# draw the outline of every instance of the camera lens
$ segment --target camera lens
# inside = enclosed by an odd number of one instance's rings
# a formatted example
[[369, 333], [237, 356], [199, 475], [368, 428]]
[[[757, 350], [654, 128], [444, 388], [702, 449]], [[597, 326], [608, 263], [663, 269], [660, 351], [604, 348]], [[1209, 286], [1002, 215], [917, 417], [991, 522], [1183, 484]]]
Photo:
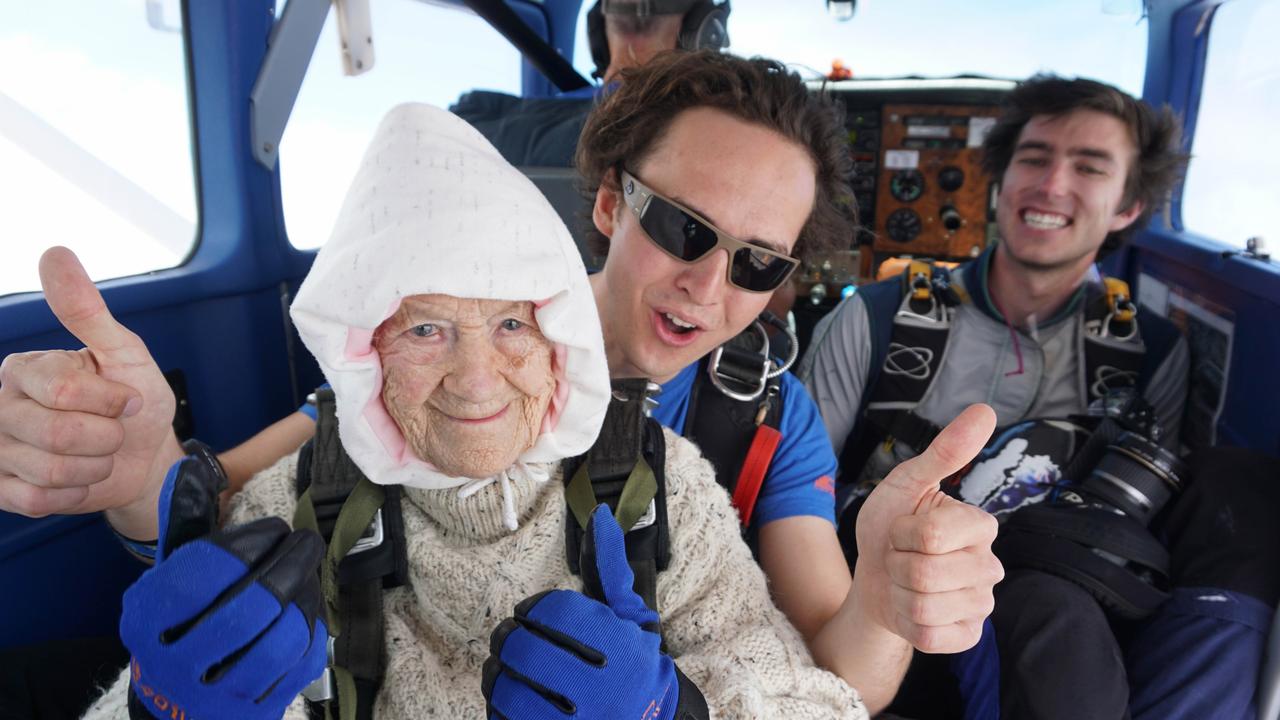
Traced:
[[1174, 454], [1136, 433], [1126, 432], [1107, 448], [1102, 457], [1082, 486], [1097, 498], [1113, 506], [1146, 526], [1150, 520], [1182, 486], [1186, 474], [1184, 464]]

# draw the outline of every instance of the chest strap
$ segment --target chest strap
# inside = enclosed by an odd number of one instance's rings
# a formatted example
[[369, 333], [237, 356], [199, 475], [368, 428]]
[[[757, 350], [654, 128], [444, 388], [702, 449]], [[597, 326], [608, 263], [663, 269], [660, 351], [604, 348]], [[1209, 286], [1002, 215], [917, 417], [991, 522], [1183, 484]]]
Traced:
[[[844, 483], [855, 481], [879, 443], [902, 442], [916, 451], [923, 451], [942, 429], [914, 411], [928, 393], [945, 361], [955, 307], [961, 303], [961, 295], [951, 283], [949, 271], [922, 261], [911, 261], [897, 285], [898, 295], [891, 296], [884, 287], [873, 286], [864, 294], [873, 337], [870, 381], [857, 421], [846, 442], [840, 460]], [[1116, 390], [1138, 386], [1146, 350], [1138, 330], [1137, 312], [1126, 282], [1115, 278], [1104, 278], [1101, 290], [1091, 284], [1085, 298], [1084, 325], [1079, 353], [1083, 359], [1078, 383], [1087, 402], [1093, 402]]]

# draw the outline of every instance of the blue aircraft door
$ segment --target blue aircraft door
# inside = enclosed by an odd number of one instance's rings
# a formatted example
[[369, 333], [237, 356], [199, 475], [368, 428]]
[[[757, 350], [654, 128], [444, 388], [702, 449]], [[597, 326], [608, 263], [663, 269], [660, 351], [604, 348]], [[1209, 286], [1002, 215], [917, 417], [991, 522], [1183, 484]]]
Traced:
[[[172, 62], [184, 64], [197, 210], [191, 251], [178, 267], [99, 283], [105, 300], [117, 319], [142, 337], [181, 395], [178, 423], [183, 434], [195, 434], [216, 448], [226, 448], [298, 406], [301, 383], [314, 383], [314, 369], [302, 380], [290, 369], [291, 341], [286, 322], [287, 299], [308, 268], [312, 255], [291, 249], [283, 236], [277, 173], [254, 161], [250, 146], [249, 99], [273, 24], [274, 0], [254, 0], [232, 3], [184, 3], [180, 25], [183, 53]], [[0, 648], [63, 637], [115, 635], [121, 591], [143, 567], [125, 554], [98, 515], [31, 519], [0, 512], [0, 585], [6, 588], [5, 614], [0, 623]], [[0, 296], [0, 356], [34, 349], [77, 348], [81, 345], [60, 327], [37, 292]], [[19, 241], [45, 247], [68, 240], [37, 235]], [[171, 238], [185, 245], [188, 237]]]
[[1280, 9], [1273, 3], [1247, 0], [1229, 3], [1210, 1], [1155, 3], [1150, 9], [1150, 46], [1144, 97], [1154, 104], [1169, 103], [1183, 119], [1187, 150], [1193, 154], [1185, 181], [1176, 193], [1165, 219], [1157, 216], [1147, 230], [1139, 234], [1122, 259], [1124, 274], [1137, 284], [1137, 298], [1181, 325], [1190, 342], [1192, 354], [1191, 395], [1183, 427], [1183, 440], [1193, 446], [1212, 444], [1247, 447], [1280, 455], [1280, 416], [1274, 409], [1280, 394], [1280, 337], [1273, 324], [1280, 315], [1280, 265], [1265, 257], [1266, 247], [1251, 252], [1246, 241], [1253, 236], [1280, 240], [1274, 207], [1280, 188], [1280, 157], [1268, 135], [1280, 119], [1280, 75], [1276, 75], [1273, 48]]

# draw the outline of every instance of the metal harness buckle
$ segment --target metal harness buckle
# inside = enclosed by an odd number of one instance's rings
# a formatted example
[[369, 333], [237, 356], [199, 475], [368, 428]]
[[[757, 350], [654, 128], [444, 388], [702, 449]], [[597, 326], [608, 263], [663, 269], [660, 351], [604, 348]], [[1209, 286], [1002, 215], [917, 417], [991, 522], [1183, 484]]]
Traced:
[[378, 508], [369, 526], [348, 552], [347, 557], [361, 553], [379, 547], [384, 542], [385, 536], [382, 513], [382, 509]]
[[301, 695], [307, 700], [313, 702], [325, 702], [334, 699], [336, 695], [333, 666], [334, 660], [334, 637], [330, 635], [327, 639], [327, 651], [328, 663], [323, 672], [318, 678], [301, 691]]
[[739, 392], [731, 389], [725, 384], [724, 380], [740, 383], [739, 379], [721, 373], [719, 367], [724, 350], [724, 346], [718, 346], [711, 354], [708, 364], [708, 374], [713, 386], [729, 397], [739, 401], [748, 402], [760, 397], [766, 389], [770, 368], [772, 363], [769, 357], [769, 338], [763, 326], [758, 322], [754, 322], [750, 327], [758, 333], [762, 343], [761, 354], [764, 359], [758, 381], [753, 378], [754, 387], [748, 392]]
[[651, 499], [645, 512], [636, 521], [628, 531], [632, 531], [651, 526], [656, 522], [656, 499]]

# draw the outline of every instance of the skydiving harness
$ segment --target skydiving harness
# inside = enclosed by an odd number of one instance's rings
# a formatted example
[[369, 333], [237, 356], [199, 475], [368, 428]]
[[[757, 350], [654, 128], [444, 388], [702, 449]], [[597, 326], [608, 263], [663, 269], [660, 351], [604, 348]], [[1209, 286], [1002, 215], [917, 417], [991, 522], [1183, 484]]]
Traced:
[[[945, 360], [956, 308], [969, 300], [963, 288], [952, 284], [949, 270], [912, 260], [897, 287], [890, 283], [871, 286], [863, 293], [872, 332], [872, 368], [860, 415], [864, 420], [847, 439], [840, 466], [851, 473], [860, 473], [879, 443], [905, 442], [914, 452], [924, 451], [941, 429], [914, 411], [930, 390]], [[1167, 596], [1169, 554], [1144, 526], [1125, 516], [1087, 506], [1047, 502], [1020, 508], [1004, 522], [994, 548], [1007, 569], [1028, 568], [1053, 573], [1081, 585], [1106, 607], [1124, 617], [1141, 618], [1153, 611]], [[1083, 345], [1084, 366], [1079, 378], [1090, 403], [1121, 389], [1137, 390], [1147, 349], [1139, 333], [1137, 311], [1125, 281], [1105, 277], [1101, 289], [1091, 284], [1085, 294]], [[1077, 484], [1092, 470], [1105, 446], [1118, 437], [1115, 423], [1108, 419], [1097, 426], [1095, 433], [1062, 473], [1067, 485]], [[848, 556], [853, 546], [852, 533], [841, 527], [841, 542]], [[992, 437], [1000, 437], [1005, 431], [998, 428]], [[855, 523], [841, 523], [851, 530]]]
[[[780, 390], [783, 375], [794, 363], [798, 354], [798, 341], [787, 324], [768, 311], [742, 333], [716, 349], [699, 363], [687, 410], [683, 436], [695, 443], [715, 469], [717, 480], [730, 494], [744, 532], [750, 532], [753, 510], [765, 477], [782, 438], [780, 425], [784, 407]], [[773, 358], [766, 323], [784, 332], [789, 345], [786, 359], [780, 364]]]
[[[316, 391], [317, 426], [315, 436], [301, 448], [297, 470], [298, 503], [293, 527], [317, 529], [328, 545], [320, 573], [329, 630], [329, 664], [323, 675], [302, 693], [314, 720], [369, 720], [386, 670], [383, 595], [385, 590], [408, 584], [408, 555], [401, 511], [401, 486], [377, 486], [364, 476], [340, 445], [333, 391], [326, 387]], [[579, 576], [583, 539], [590, 512], [601, 502], [609, 504], [623, 529], [628, 559], [635, 577], [634, 589], [655, 611], [657, 576], [670, 562], [665, 473], [665, 441], [661, 425], [647, 415], [650, 396], [658, 387], [646, 380], [616, 380], [600, 437], [586, 454], [565, 461], [566, 559], [571, 572]], [[702, 361], [690, 397], [684, 435], [700, 445], [717, 470], [717, 479], [733, 496], [745, 533], [759, 489], [781, 437], [778, 428], [781, 416], [780, 376], [795, 360], [798, 345], [784, 323], [770, 315], [761, 320], [787, 330], [791, 344], [788, 360], [779, 366], [769, 357], [769, 337], [760, 321]]]
[[[871, 356], [868, 388], [857, 416], [866, 420], [857, 423], [847, 439], [839, 462], [843, 471], [856, 474], [864, 467], [878, 446], [902, 442], [917, 452], [925, 450], [942, 428], [914, 412], [932, 388], [947, 357], [952, 324], [958, 307], [971, 300], [963, 287], [953, 284], [950, 270], [919, 259], [909, 262], [896, 288], [892, 282], [875, 284], [860, 292], [866, 305], [871, 334]], [[1144, 366], [1145, 346], [1139, 332], [1136, 307], [1125, 281], [1107, 276], [1101, 289], [1090, 283], [1084, 299], [1083, 368], [1080, 377], [1088, 403], [1100, 400], [1109, 392], [1136, 387]], [[857, 476], [846, 475], [844, 479], [852, 483]]]

